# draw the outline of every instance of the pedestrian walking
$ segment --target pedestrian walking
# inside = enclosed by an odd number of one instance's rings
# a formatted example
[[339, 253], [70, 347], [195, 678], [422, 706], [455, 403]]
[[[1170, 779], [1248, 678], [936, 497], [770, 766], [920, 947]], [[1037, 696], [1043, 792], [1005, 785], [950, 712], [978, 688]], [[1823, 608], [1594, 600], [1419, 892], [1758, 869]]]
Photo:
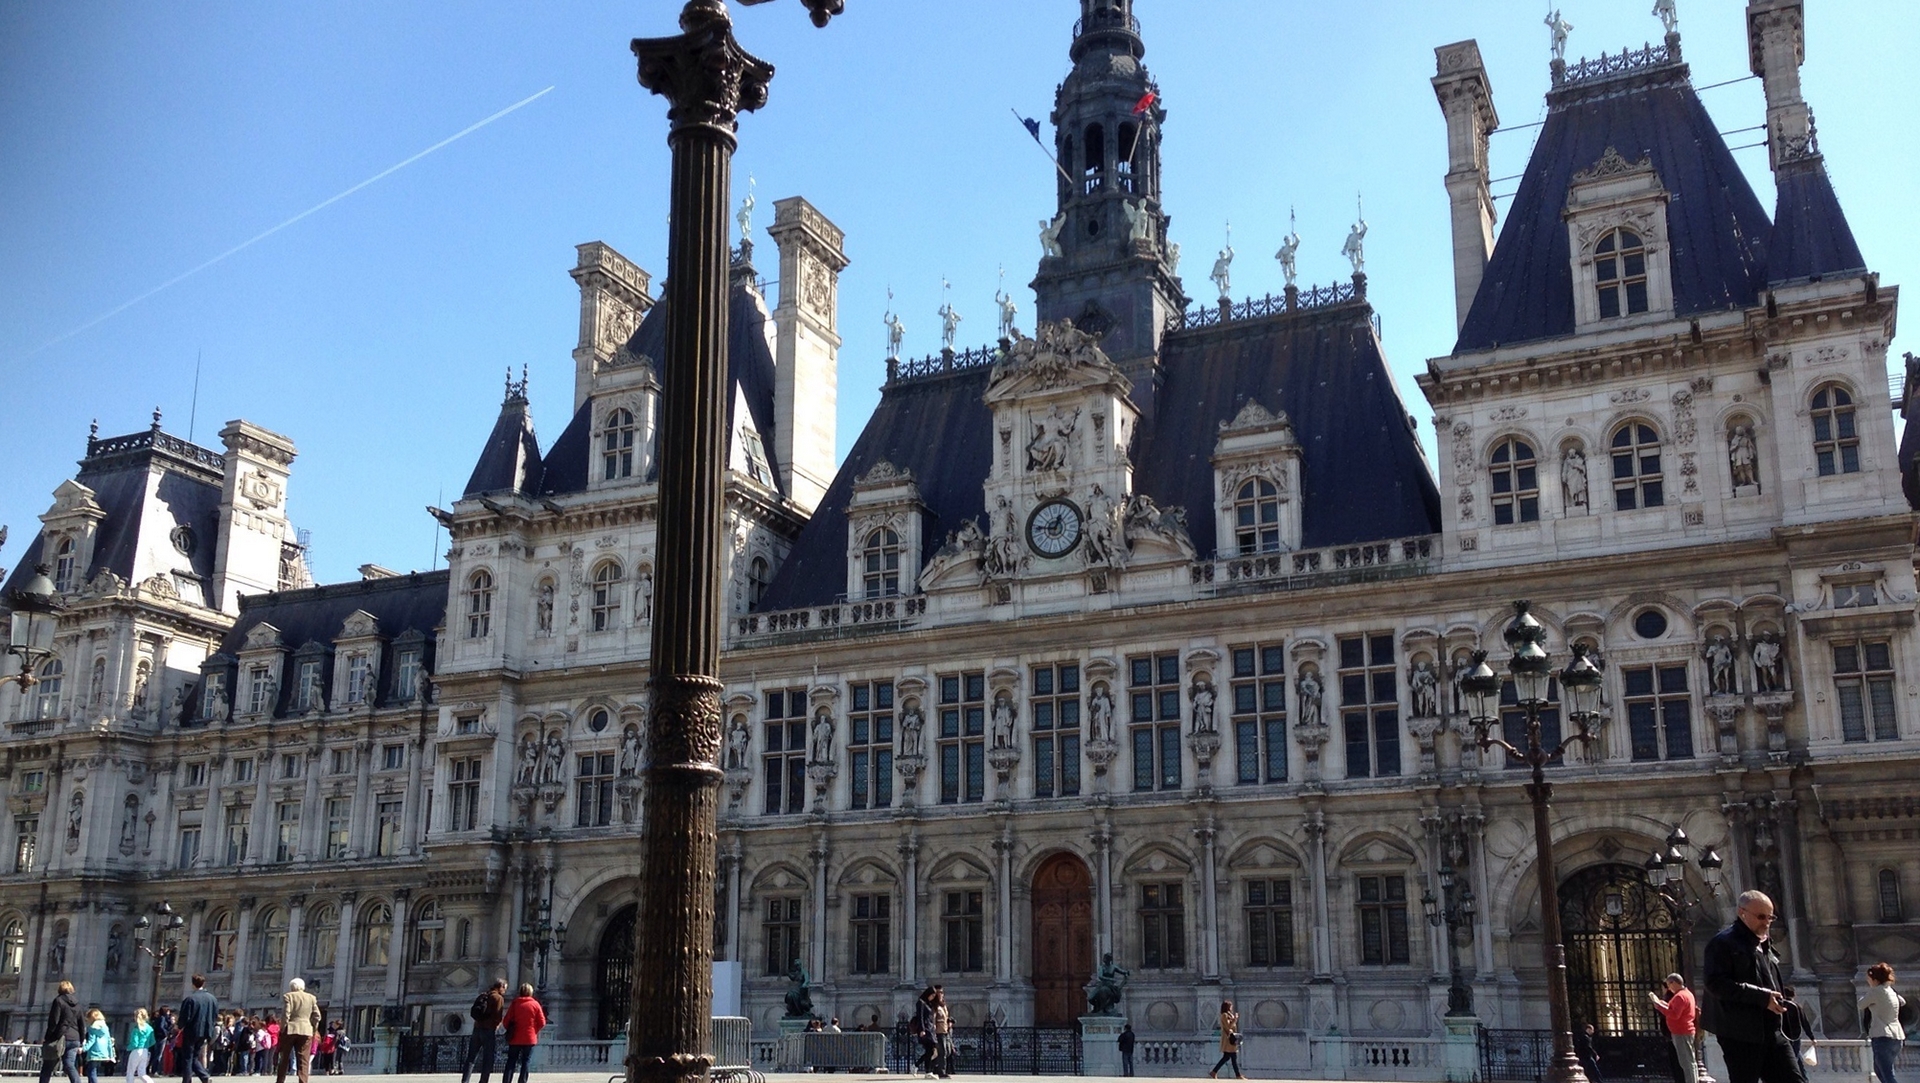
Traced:
[[82, 1038], [83, 1022], [72, 982], [63, 980], [58, 984], [55, 999], [49, 1004], [39, 1079], [40, 1083], [48, 1083], [56, 1063], [62, 1067], [70, 1083], [81, 1083], [77, 1062]]
[[935, 1061], [937, 1075], [941, 1078], [951, 1078], [954, 1052], [952, 1033], [952, 1020], [943, 990], [936, 989], [932, 1004], [932, 1018], [937, 1051]]
[[1580, 1027], [1575, 1028], [1572, 1035], [1576, 1056], [1580, 1062], [1590, 1083], [1603, 1083], [1595, 1043], [1596, 1027], [1590, 1023]]
[[519, 995], [506, 1009], [502, 1019], [508, 1043], [508, 1052], [502, 1074], [502, 1083], [512, 1083], [514, 1068], [518, 1065], [520, 1083], [527, 1083], [532, 1052], [547, 1021], [543, 1008], [535, 998], [533, 986], [523, 982], [519, 987]]
[[1750, 889], [1737, 896], [1735, 920], [1710, 940], [1704, 955], [1705, 988], [1714, 1000], [1715, 1033], [1722, 1050], [1730, 1083], [1804, 1083], [1803, 1067], [1793, 1053], [1782, 1022], [1785, 1011], [1778, 957], [1769, 940], [1776, 914], [1773, 902], [1764, 892]]
[[282, 995], [285, 1018], [278, 1044], [276, 1083], [285, 1083], [290, 1061], [294, 1062], [299, 1083], [309, 1083], [314, 1033], [321, 1019], [317, 999], [306, 991], [303, 978], [292, 978], [288, 983], [288, 990]]
[[86, 1013], [87, 1028], [80, 1052], [86, 1057], [86, 1074], [88, 1083], [98, 1083], [98, 1073], [102, 1065], [111, 1067], [118, 1058], [113, 1038], [102, 1011], [97, 1008], [91, 1008]]
[[1896, 1059], [1906, 1036], [1899, 1017], [1905, 1001], [1893, 988], [1895, 973], [1891, 966], [1883, 960], [1867, 970], [1868, 991], [1858, 1002], [1866, 1034], [1870, 1042], [1874, 1074], [1881, 1083], [1896, 1083], [1894, 1071]]
[[147, 1010], [139, 1007], [134, 1013], [132, 1026], [129, 1031], [126, 1049], [125, 1083], [153, 1083], [148, 1071], [152, 1054], [158, 1039], [156, 1028], [150, 1024]]
[[933, 1008], [933, 997], [942, 989], [937, 985], [929, 985], [916, 1000], [913, 1025], [916, 1038], [921, 1048], [921, 1052], [914, 1065], [916, 1075], [931, 1075], [938, 1050], [932, 1022]]
[[1695, 1055], [1695, 1043], [1698, 1014], [1697, 1003], [1692, 993], [1686, 988], [1683, 977], [1677, 973], [1671, 973], [1664, 980], [1664, 988], [1668, 998], [1662, 999], [1659, 992], [1649, 991], [1649, 999], [1665, 1021], [1676, 1060], [1676, 1083], [1698, 1083], [1698, 1067]]
[[1134, 1076], [1134, 1052], [1136, 1041], [1136, 1035], [1129, 1021], [1124, 1025], [1121, 1033], [1118, 1038], [1118, 1048], [1122, 1063], [1122, 1075], [1128, 1077]]
[[487, 1083], [495, 1064], [497, 1048], [497, 1034], [506, 1009], [504, 994], [508, 985], [504, 978], [497, 978], [487, 990], [476, 998], [469, 1012], [473, 1025], [463, 1062], [461, 1083], [469, 1083], [476, 1059], [481, 1062], [480, 1083]]
[[1245, 1079], [1237, 1060], [1241, 1037], [1239, 1026], [1239, 1016], [1231, 1000], [1222, 1002], [1218, 1019], [1221, 1056], [1208, 1075], [1217, 1079], [1221, 1067], [1232, 1064], [1235, 1079]]
[[182, 1001], [177, 1018], [181, 1035], [181, 1043], [179, 1055], [182, 1083], [191, 1083], [195, 1075], [204, 1083], [210, 1083], [211, 1077], [202, 1061], [203, 1054], [212, 1041], [219, 1016], [218, 1001], [205, 988], [205, 977], [197, 972], [189, 978], [193, 991]]

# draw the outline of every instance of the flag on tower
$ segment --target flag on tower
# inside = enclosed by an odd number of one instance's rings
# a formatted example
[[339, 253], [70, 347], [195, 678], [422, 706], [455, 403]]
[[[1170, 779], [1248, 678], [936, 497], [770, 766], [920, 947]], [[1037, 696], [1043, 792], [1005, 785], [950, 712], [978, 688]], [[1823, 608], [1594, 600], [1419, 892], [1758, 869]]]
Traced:
[[1145, 113], [1157, 102], [1157, 92], [1150, 89], [1137, 101], [1132, 110], [1132, 114], [1137, 116]]
[[[1040, 126], [1037, 120], [1026, 117], [1020, 117], [1021, 122], [1026, 129], [1036, 142], [1040, 142]], [[1017, 118], [1020, 115], [1016, 113]]]

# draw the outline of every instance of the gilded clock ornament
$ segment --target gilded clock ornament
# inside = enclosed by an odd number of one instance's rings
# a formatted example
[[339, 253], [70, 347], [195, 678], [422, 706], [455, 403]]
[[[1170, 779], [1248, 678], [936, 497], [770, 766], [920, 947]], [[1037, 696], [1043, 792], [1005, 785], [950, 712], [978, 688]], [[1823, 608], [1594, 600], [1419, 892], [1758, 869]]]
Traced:
[[1040, 505], [1029, 518], [1027, 534], [1030, 547], [1039, 555], [1048, 558], [1058, 558], [1070, 552], [1079, 542], [1083, 533], [1082, 515], [1077, 507], [1069, 502], [1055, 500]]

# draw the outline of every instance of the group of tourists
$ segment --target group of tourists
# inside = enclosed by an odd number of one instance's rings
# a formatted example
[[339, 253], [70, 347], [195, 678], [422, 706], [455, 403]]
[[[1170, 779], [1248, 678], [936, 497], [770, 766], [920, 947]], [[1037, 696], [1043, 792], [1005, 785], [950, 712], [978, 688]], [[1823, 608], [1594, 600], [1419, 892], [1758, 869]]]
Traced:
[[529, 1075], [531, 1057], [540, 1033], [548, 1023], [544, 1008], [535, 997], [532, 984], [519, 985], [518, 996], [510, 1001], [506, 999], [507, 981], [500, 977], [475, 1000], [468, 1013], [473, 1023], [462, 1065], [462, 1083], [469, 1083], [476, 1063], [480, 1066], [480, 1083], [487, 1083], [493, 1070], [500, 1036], [503, 1031], [508, 1046], [500, 1083], [510, 1083], [517, 1067], [520, 1083], [526, 1083]]
[[99, 1083], [100, 1073], [118, 1065], [128, 1083], [152, 1083], [152, 1073], [181, 1075], [183, 1083], [208, 1082], [212, 1073], [254, 1075], [276, 1070], [277, 1083], [284, 1083], [290, 1067], [295, 1069], [299, 1083], [309, 1083], [310, 1065], [316, 1047], [337, 1051], [350, 1044], [336, 1022], [326, 1043], [316, 1043], [322, 1019], [316, 997], [305, 991], [302, 979], [293, 979], [282, 999], [284, 1017], [269, 1011], [263, 1019], [222, 1011], [200, 974], [191, 976], [192, 992], [184, 999], [177, 1014], [165, 1007], [155, 1016], [143, 1007], [135, 1010], [127, 1030], [125, 1048], [118, 1047], [103, 1012], [97, 1007], [82, 1012], [72, 982], [61, 981], [49, 1006], [41, 1053], [39, 1083], [49, 1083], [55, 1070], [63, 1070], [68, 1083], [79, 1083], [83, 1069], [88, 1083]]
[[954, 1064], [954, 1046], [951, 1013], [947, 1005], [943, 985], [935, 984], [926, 988], [916, 1000], [913, 1029], [922, 1051], [914, 1065], [916, 1077], [951, 1078]]

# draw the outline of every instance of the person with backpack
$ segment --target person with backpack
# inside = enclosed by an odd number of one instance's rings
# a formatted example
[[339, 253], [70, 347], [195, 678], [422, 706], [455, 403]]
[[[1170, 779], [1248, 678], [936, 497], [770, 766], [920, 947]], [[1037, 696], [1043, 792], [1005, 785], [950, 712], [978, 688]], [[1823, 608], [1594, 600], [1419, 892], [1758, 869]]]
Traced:
[[502, 1074], [502, 1083], [511, 1083], [516, 1064], [520, 1070], [519, 1083], [527, 1083], [532, 1052], [538, 1040], [538, 1034], [548, 1022], [543, 1008], [535, 998], [533, 986], [523, 982], [519, 987], [519, 995], [506, 1009], [502, 1019], [507, 1038], [508, 1052]]
[[110, 1068], [117, 1058], [114, 1040], [105, 1020], [103, 1012], [96, 1007], [87, 1011], [87, 1029], [80, 1051], [87, 1059], [86, 1073], [88, 1083], [99, 1083], [98, 1076], [101, 1065], [106, 1065]]
[[494, 1067], [497, 1048], [497, 1033], [506, 1009], [504, 996], [507, 985], [505, 978], [497, 978], [487, 990], [475, 999], [469, 1013], [473, 1025], [463, 1062], [461, 1083], [469, 1083], [475, 1060], [481, 1058], [480, 1083], [487, 1083]]
[[49, 1083], [56, 1063], [63, 1068], [70, 1083], [80, 1083], [78, 1064], [83, 1026], [82, 1018], [72, 982], [62, 980], [57, 987], [57, 995], [49, 1005], [46, 1028], [44, 1034], [39, 1083]]

